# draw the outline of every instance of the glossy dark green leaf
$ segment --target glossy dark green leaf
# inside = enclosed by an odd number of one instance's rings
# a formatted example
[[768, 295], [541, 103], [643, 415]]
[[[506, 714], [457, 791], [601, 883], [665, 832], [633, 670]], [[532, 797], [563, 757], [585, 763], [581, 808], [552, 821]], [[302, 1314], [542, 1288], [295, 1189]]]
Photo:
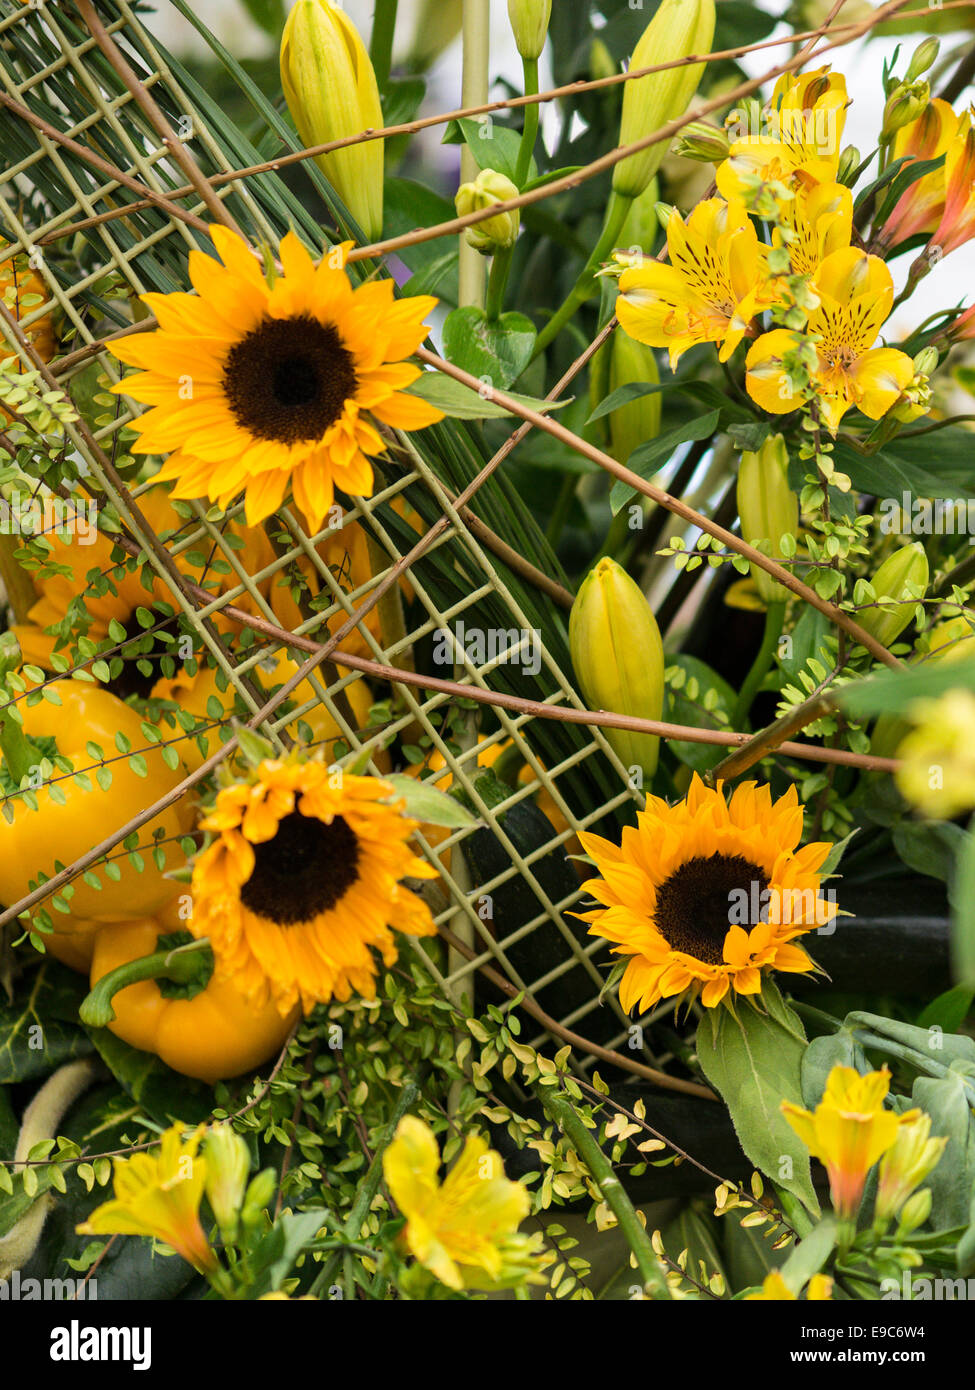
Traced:
[[[634, 451], [627, 461], [627, 467], [648, 481], [681, 445], [709, 438], [717, 429], [721, 412], [715, 409], [657, 437]], [[617, 481], [611, 489], [610, 502], [613, 512], [617, 512], [638, 493], [626, 483]]]
[[0, 994], [0, 1084], [28, 1080], [47, 1075], [63, 1062], [91, 1053], [92, 1045], [77, 1020], [78, 1007], [86, 992], [83, 978], [53, 960], [44, 960], [39, 967], [20, 982], [15, 1001], [11, 1004]]
[[530, 360], [536, 337], [536, 331], [530, 319], [516, 311], [509, 311], [490, 322], [484, 310], [469, 304], [450, 313], [445, 321], [443, 335], [445, 355], [454, 365], [462, 368], [493, 388], [504, 390], [518, 378]]

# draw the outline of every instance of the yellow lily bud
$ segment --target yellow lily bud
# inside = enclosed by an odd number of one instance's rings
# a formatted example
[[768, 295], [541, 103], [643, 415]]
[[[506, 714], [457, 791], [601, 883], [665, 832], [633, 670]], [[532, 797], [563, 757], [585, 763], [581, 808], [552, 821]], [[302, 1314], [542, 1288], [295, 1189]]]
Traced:
[[[281, 81], [287, 105], [305, 146], [322, 144], [383, 126], [383, 119], [376, 77], [366, 49], [354, 25], [341, 9], [325, 0], [299, 0], [290, 13], [283, 32], [280, 54]], [[382, 141], [369, 141], [317, 157], [316, 162], [369, 240], [377, 240], [382, 234], [384, 150]]]
[[[583, 580], [570, 613], [569, 626], [570, 651], [579, 686], [590, 707], [657, 721], [662, 715], [664, 688], [664, 663], [662, 642], [658, 626], [641, 589], [613, 559], [602, 558]], [[608, 728], [603, 732], [626, 768], [640, 768], [648, 779], [655, 773], [659, 752], [659, 737]]]
[[[661, 394], [656, 392], [635, 399], [613, 411], [608, 417], [610, 446], [609, 451], [618, 462], [624, 463], [638, 446], [657, 437], [660, 431], [661, 413]], [[613, 335], [610, 347], [608, 389], [610, 394], [622, 386], [634, 382], [659, 384], [659, 370], [653, 350], [618, 330]]]
[[912, 56], [904, 80], [909, 83], [920, 77], [933, 65], [939, 54], [940, 44], [936, 38], [929, 37], [920, 44]]
[[[799, 502], [788, 481], [788, 454], [783, 437], [777, 434], [768, 438], [757, 452], [744, 452], [740, 464], [737, 488], [737, 500], [743, 538], [753, 545], [768, 541], [770, 557], [778, 560], [785, 557], [780, 544], [783, 536], [797, 534], [799, 526]], [[767, 605], [788, 599], [788, 591], [756, 564], [751, 564], [751, 573], [760, 596]]]
[[508, 0], [508, 15], [519, 53], [523, 59], [537, 60], [543, 50], [551, 16], [552, 0]]
[[[495, 170], [486, 169], [480, 171], [475, 181], [461, 185], [455, 196], [455, 207], [459, 216], [464, 216], [518, 196], [519, 190], [511, 180]], [[513, 246], [517, 238], [520, 222], [520, 210], [515, 209], [477, 223], [468, 228], [465, 234], [468, 244], [485, 256]]]
[[658, 179], [654, 177], [644, 192], [630, 202], [626, 217], [618, 238], [618, 245], [628, 253], [652, 255], [660, 232], [660, 222], [657, 212], [659, 196]]
[[223, 1238], [228, 1244], [233, 1244], [237, 1237], [239, 1217], [251, 1164], [248, 1147], [244, 1138], [235, 1132], [229, 1122], [210, 1126], [207, 1132], [205, 1145], [206, 1165], [205, 1191]]
[[[634, 49], [630, 65], [631, 71], [710, 51], [716, 17], [714, 0], [663, 0]], [[620, 131], [620, 146], [626, 146], [683, 114], [696, 90], [704, 70], [704, 63], [665, 70], [625, 84]], [[667, 141], [659, 141], [614, 166], [612, 186], [615, 193], [625, 197], [636, 197], [646, 188], [667, 152]]]
[[878, 600], [891, 600], [890, 606], [871, 607], [857, 612], [855, 616], [860, 625], [888, 649], [914, 617], [914, 604], [910, 601], [923, 598], [929, 583], [929, 564], [923, 545], [915, 541], [893, 553], [881, 564], [870, 581]]

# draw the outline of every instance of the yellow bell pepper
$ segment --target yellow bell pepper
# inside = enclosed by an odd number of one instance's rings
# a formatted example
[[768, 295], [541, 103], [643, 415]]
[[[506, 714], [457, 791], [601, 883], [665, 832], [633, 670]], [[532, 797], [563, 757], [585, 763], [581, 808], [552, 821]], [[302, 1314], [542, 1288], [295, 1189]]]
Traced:
[[[298, 1016], [298, 1007], [284, 1019], [272, 1001], [261, 1009], [247, 1002], [231, 980], [216, 981], [211, 972], [212, 960], [207, 951], [194, 950], [176, 958], [187, 964], [188, 978], [179, 983], [169, 977], [174, 972], [161, 958], [147, 966], [144, 959], [194, 940], [178, 916], [178, 897], [159, 916], [105, 926], [95, 934], [90, 980], [93, 989], [113, 972], [120, 971], [120, 979], [107, 1007], [109, 1030], [129, 1045], [154, 1054], [175, 1071], [212, 1084], [253, 1070], [281, 1048]], [[89, 1007], [94, 996], [89, 994], [81, 1014], [90, 1023], [102, 1023], [103, 997], [93, 1013]], [[149, 969], [158, 972], [146, 978]]]
[[[91, 783], [87, 790], [77, 777], [55, 771], [54, 778], [33, 792], [38, 807], [35, 811], [21, 795], [9, 799], [13, 821], [0, 820], [0, 903], [11, 907], [30, 892], [41, 873], [53, 877], [57, 863], [67, 866], [154, 801], [173, 789], [187, 775], [181, 763], [173, 770], [163, 761], [162, 752], [145, 738], [140, 715], [101, 686], [69, 678], [55, 683], [60, 705], [44, 700], [33, 706], [20, 702], [23, 733], [29, 741], [55, 738], [58, 752], [71, 760], [78, 775], [84, 770]], [[137, 869], [122, 850], [110, 859], [118, 878], [110, 877], [102, 863], [92, 867], [102, 886], [98, 889], [76, 877], [69, 903], [73, 917], [98, 921], [129, 920], [135, 915], [155, 912], [173, 896], [173, 883], [163, 875], [185, 862], [177, 840], [189, 831], [195, 819], [189, 801], [182, 799], [138, 829], [138, 841], [144, 868]], [[89, 741], [101, 746], [112, 775], [111, 784], [102, 788], [86, 745]], [[145, 761], [146, 775], [140, 777], [117, 747], [120, 734]], [[159, 832], [162, 865], [156, 864], [152, 838]], [[3, 738], [16, 732], [9, 722]]]

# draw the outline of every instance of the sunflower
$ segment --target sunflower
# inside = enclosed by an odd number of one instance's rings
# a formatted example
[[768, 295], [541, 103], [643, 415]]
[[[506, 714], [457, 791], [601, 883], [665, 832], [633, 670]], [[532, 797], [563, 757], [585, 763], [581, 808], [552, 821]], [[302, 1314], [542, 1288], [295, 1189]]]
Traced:
[[159, 330], [126, 338], [110, 346], [120, 361], [145, 370], [112, 388], [152, 407], [134, 422], [141, 436], [134, 452], [170, 455], [159, 477], [177, 480], [176, 496], [210, 499], [224, 505], [244, 490], [247, 521], [254, 525], [275, 511], [289, 487], [311, 530], [321, 530], [337, 487], [349, 494], [369, 497], [373, 490], [373, 471], [367, 455], [382, 453], [385, 443], [366, 413], [387, 426], [413, 431], [442, 418], [441, 412], [404, 390], [420, 376], [420, 367], [400, 360], [414, 352], [428, 333], [423, 321], [437, 301], [425, 295], [396, 301], [392, 279], [373, 280], [354, 290], [342, 265], [346, 248], [335, 248], [316, 266], [294, 232], [286, 234], [279, 249], [283, 273], [268, 283], [257, 260], [240, 236], [216, 225], [210, 233], [223, 264], [198, 250], [189, 253], [189, 275], [197, 293], [148, 294], [142, 297], [158, 321]]
[[624, 828], [620, 846], [586, 832], [579, 837], [601, 876], [584, 885], [601, 906], [579, 916], [590, 923], [590, 933], [616, 942], [615, 953], [630, 957], [619, 987], [623, 1008], [647, 1010], [663, 998], [699, 995], [705, 1007], [716, 1007], [731, 988], [743, 995], [760, 991], [762, 969], [802, 972], [816, 968], [806, 953], [791, 940], [831, 920], [836, 907], [819, 897], [819, 871], [832, 846], [820, 842], [799, 848], [804, 816], [794, 786], [774, 803], [768, 787], [744, 782], [726, 802], [721, 788], [710, 790], [695, 774], [685, 800], [674, 806], [651, 796], [635, 827]]
[[317, 760], [262, 761], [251, 778], [221, 789], [213, 812], [201, 821], [202, 828], [216, 833], [216, 839], [195, 861], [192, 883], [194, 910], [190, 925], [197, 937], [209, 936], [219, 976], [234, 976], [246, 997], [261, 1002], [272, 996], [283, 1015], [300, 1000], [307, 1013], [316, 1003], [348, 999], [353, 990], [370, 999], [375, 996], [376, 963], [370, 948], [378, 949], [386, 966], [398, 957], [390, 927], [416, 937], [436, 932], [428, 907], [399, 880], [436, 877], [436, 870], [414, 855], [406, 843], [418, 824], [402, 815], [402, 802], [390, 803], [394, 790], [383, 780], [346, 774]]

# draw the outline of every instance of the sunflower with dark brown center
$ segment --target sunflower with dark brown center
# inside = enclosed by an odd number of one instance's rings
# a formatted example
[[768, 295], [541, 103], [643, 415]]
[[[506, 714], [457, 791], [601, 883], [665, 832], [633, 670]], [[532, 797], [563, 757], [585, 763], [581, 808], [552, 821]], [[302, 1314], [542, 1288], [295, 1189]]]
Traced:
[[336, 247], [316, 265], [296, 235], [288, 232], [280, 245], [281, 274], [268, 284], [259, 261], [241, 237], [216, 225], [210, 234], [223, 263], [197, 250], [189, 254], [189, 277], [197, 293], [148, 294], [142, 297], [159, 322], [157, 331], [126, 337], [110, 345], [116, 358], [142, 370], [112, 388], [151, 407], [134, 422], [141, 437], [133, 452], [170, 455], [158, 477], [176, 480], [175, 497], [207, 498], [224, 506], [243, 491], [248, 523], [255, 525], [277, 509], [289, 487], [312, 532], [321, 530], [337, 489], [357, 497], [373, 493], [373, 471], [368, 456], [382, 453], [385, 446], [374, 421], [405, 430], [419, 429], [442, 418], [441, 412], [405, 389], [419, 377], [420, 367], [402, 360], [415, 352], [428, 331], [423, 321], [438, 301], [428, 295], [396, 300], [393, 279], [373, 279], [354, 290], [343, 267], [347, 246]]
[[635, 828], [625, 827], [619, 847], [596, 835], [581, 833], [579, 837], [601, 876], [583, 885], [600, 906], [579, 916], [590, 923], [590, 932], [616, 943], [615, 952], [629, 958], [619, 989], [624, 1009], [646, 1011], [663, 998], [699, 995], [705, 1007], [717, 1006], [728, 993], [752, 994], [760, 991], [762, 969], [801, 972], [816, 968], [804, 949], [790, 942], [834, 918], [837, 907], [821, 897], [819, 872], [832, 846], [820, 842], [799, 848], [804, 815], [794, 786], [775, 802], [768, 787], [744, 782], [726, 800], [721, 787], [711, 790], [695, 775], [685, 800], [672, 807], [660, 798], [649, 798]]
[[300, 1002], [306, 1013], [317, 1003], [347, 999], [353, 991], [372, 999], [377, 971], [374, 949], [388, 966], [398, 957], [393, 929], [418, 937], [435, 933], [429, 908], [400, 880], [436, 877], [436, 870], [413, 854], [407, 843], [418, 824], [404, 816], [389, 784], [375, 778], [344, 774], [320, 761], [300, 761], [263, 761], [250, 778], [220, 790], [214, 809], [200, 824], [217, 836], [194, 865], [192, 931], [211, 940], [218, 976], [234, 977], [246, 997], [261, 1003], [272, 997], [283, 1015]]

